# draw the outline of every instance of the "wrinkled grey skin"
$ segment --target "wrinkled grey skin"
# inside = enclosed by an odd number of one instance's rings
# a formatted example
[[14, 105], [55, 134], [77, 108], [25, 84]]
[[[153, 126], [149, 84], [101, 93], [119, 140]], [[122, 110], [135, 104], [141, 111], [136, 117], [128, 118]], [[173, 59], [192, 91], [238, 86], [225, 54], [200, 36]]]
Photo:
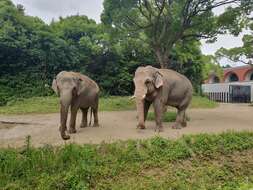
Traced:
[[70, 126], [69, 129], [69, 133], [76, 133], [76, 127], [75, 129], [77, 112], [80, 108], [82, 112], [82, 121], [80, 127], [87, 127], [87, 113], [90, 106], [94, 116], [94, 126], [99, 126], [98, 119], [98, 112], [99, 92], [99, 88], [97, 84], [92, 80], [90, 78], [79, 73], [62, 71], [57, 75], [52, 84], [52, 88], [60, 98], [60, 106], [61, 104], [60, 113], [60, 120], [61, 124], [59, 129], [62, 139], [66, 140], [70, 138], [70, 136], [65, 134], [67, 129], [66, 125], [68, 114], [69, 106], [71, 110]]
[[166, 108], [168, 105], [171, 106], [176, 107], [178, 111], [176, 121], [173, 127], [178, 129], [187, 126], [185, 112], [190, 103], [192, 98], [192, 94], [193, 90], [191, 82], [184, 76], [172, 70], [166, 69], [158, 69], [151, 66], [137, 68], [134, 78], [135, 89], [134, 96], [136, 103], [138, 118], [138, 128], [145, 129], [145, 122], [149, 108], [152, 103], [154, 108], [156, 124], [156, 130], [161, 131], [163, 130], [162, 121], [162, 117], [164, 112], [166, 112]]

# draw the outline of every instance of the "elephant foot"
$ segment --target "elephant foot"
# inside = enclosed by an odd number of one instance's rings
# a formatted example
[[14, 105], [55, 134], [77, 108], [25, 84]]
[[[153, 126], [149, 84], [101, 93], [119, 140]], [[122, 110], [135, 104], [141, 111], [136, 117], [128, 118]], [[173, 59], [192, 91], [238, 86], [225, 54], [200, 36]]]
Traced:
[[65, 132], [64, 132], [60, 134], [62, 135], [61, 136], [63, 140], [69, 140], [70, 138], [70, 136], [65, 134]]
[[66, 127], [61, 128], [63, 127], [61, 125], [59, 128], [60, 134], [63, 140], [67, 140], [71, 138], [70, 137], [69, 135], [66, 135], [65, 130], [66, 132]]
[[155, 131], [156, 132], [163, 132], [164, 131], [164, 127], [162, 126], [156, 126]]
[[176, 123], [172, 125], [172, 129], [181, 129], [182, 127], [182, 125], [176, 122]]
[[65, 127], [59, 126], [59, 130], [62, 135], [64, 132], [64, 135], [67, 127]]
[[94, 123], [93, 126], [94, 127], [99, 127], [99, 124], [98, 123]]
[[75, 128], [70, 128], [69, 131], [70, 134], [73, 134], [77, 132]]
[[82, 123], [80, 126], [80, 128], [84, 128], [88, 126], [87, 123]]
[[142, 125], [138, 124], [137, 127], [137, 129], [146, 129], [145, 125]]
[[182, 123], [182, 127], [187, 127], [187, 122], [185, 121], [183, 122]]

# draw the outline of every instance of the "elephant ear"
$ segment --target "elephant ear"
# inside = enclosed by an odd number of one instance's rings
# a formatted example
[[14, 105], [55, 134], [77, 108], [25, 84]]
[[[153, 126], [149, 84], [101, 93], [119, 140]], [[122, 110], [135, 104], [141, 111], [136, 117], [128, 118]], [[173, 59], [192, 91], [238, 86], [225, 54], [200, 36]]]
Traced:
[[156, 72], [155, 77], [155, 86], [157, 89], [161, 87], [162, 85], [163, 87], [163, 81], [162, 74], [160, 72]]
[[79, 95], [84, 91], [85, 87], [85, 83], [83, 79], [78, 77], [78, 81], [77, 90], [77, 95]]
[[52, 83], [52, 88], [57, 95], [59, 94], [57, 83], [55, 78]]

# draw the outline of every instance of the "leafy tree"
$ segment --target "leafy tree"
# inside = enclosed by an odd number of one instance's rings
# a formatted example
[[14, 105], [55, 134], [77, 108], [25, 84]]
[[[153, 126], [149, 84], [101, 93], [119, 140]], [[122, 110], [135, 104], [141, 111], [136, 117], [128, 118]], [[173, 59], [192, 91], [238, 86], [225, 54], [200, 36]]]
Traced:
[[243, 45], [241, 47], [237, 47], [229, 49], [221, 48], [216, 52], [216, 57], [220, 59], [225, 57], [235, 62], [241, 62], [245, 64], [253, 64], [253, 26], [253, 22], [250, 22], [249, 25], [250, 33], [244, 35], [242, 41], [243, 41]]
[[1, 90], [0, 95], [0, 102], [5, 102], [13, 96], [25, 97], [37, 95], [47, 95], [51, 93], [51, 91], [47, 84], [49, 84], [55, 72], [63, 69], [70, 68], [77, 62], [76, 57], [74, 54], [74, 48], [62, 39], [54, 35], [50, 27], [38, 18], [24, 15], [24, 10], [22, 6], [15, 7], [11, 1], [7, 0], [1, 0], [0, 3], [0, 80], [0, 86]]
[[202, 76], [203, 80], [207, 80], [208, 79], [210, 75], [215, 74], [215, 76], [219, 77], [221, 79], [223, 76], [223, 70], [222, 68], [218, 63], [215, 57], [213, 56], [202, 56], [202, 60], [204, 64], [202, 68]]
[[[118, 27], [126, 30], [129, 35], [136, 35], [136, 32], [142, 31], [147, 37], [148, 42], [152, 48], [161, 67], [161, 68], [165, 68], [171, 65], [171, 60], [172, 50], [177, 43], [180, 43], [181, 40], [190, 38], [197, 39], [205, 38], [214, 41], [216, 36], [225, 32], [234, 23], [234, 20], [238, 18], [238, 14], [233, 15], [233, 10], [240, 12], [239, 10], [248, 10], [248, 8], [251, 4], [253, 0], [171, 0], [124, 0], [120, 1], [116, 0], [104, 0], [104, 11], [101, 16], [103, 23], [104, 23], [112, 27]], [[225, 5], [235, 5], [234, 8], [229, 7], [229, 12], [225, 13], [220, 16], [215, 16], [212, 11], [213, 9]], [[235, 27], [234, 32], [237, 33], [241, 31], [241, 27]]]

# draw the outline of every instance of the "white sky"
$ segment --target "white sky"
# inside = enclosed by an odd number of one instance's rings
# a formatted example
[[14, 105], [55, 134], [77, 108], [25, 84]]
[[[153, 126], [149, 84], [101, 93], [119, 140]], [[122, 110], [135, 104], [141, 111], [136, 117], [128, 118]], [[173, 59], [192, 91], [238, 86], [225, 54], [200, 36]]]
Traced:
[[[25, 8], [26, 14], [39, 17], [47, 23], [49, 23], [54, 18], [56, 21], [60, 16], [65, 17], [69, 15], [76, 15], [74, 14], [86, 15], [91, 18], [97, 21], [95, 22], [100, 22], [100, 15], [103, 9], [103, 0], [11, 0], [16, 4], [22, 4]], [[214, 54], [216, 50], [222, 47], [229, 48], [243, 45], [241, 39], [243, 35], [241, 35], [238, 37], [234, 37], [230, 35], [226, 35], [218, 37], [217, 43], [207, 44], [202, 40], [202, 52], [205, 54]], [[214, 11], [218, 14], [224, 10], [224, 7], [220, 7]]]

